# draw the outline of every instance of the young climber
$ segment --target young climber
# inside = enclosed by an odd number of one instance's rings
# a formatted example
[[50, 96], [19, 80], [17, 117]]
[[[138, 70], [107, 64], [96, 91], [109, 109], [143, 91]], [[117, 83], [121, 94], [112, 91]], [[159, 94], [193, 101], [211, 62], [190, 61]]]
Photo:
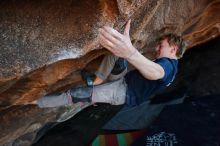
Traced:
[[[72, 103], [81, 101], [82, 102], [86, 101], [89, 102], [100, 102], [109, 103], [114, 105], [125, 104], [133, 106], [140, 104], [148, 100], [150, 96], [156, 94], [164, 89], [171, 84], [175, 77], [177, 72], [178, 59], [181, 58], [185, 50], [185, 44], [182, 38], [174, 34], [168, 34], [164, 35], [158, 39], [158, 44], [156, 48], [156, 60], [152, 61], [142, 55], [132, 44], [130, 40], [129, 32], [130, 28], [130, 20], [125, 27], [124, 35], [110, 27], [104, 27], [99, 30], [99, 35], [98, 37], [101, 45], [113, 53], [113, 55], [106, 56], [103, 60], [101, 65], [99, 69], [96, 73], [96, 79], [94, 80], [92, 88], [90, 87], [75, 88], [71, 89], [64, 93], [60, 93], [59, 95], [48, 95], [41, 98], [37, 102], [40, 107], [47, 107], [58, 106]], [[114, 69], [116, 65], [117, 59], [120, 65], [124, 63], [124, 70], [123, 68], [114, 74], [110, 73], [115, 70]], [[131, 71], [127, 72], [126, 61], [133, 65], [135, 69]], [[103, 83], [104, 80], [109, 80], [105, 83]]]

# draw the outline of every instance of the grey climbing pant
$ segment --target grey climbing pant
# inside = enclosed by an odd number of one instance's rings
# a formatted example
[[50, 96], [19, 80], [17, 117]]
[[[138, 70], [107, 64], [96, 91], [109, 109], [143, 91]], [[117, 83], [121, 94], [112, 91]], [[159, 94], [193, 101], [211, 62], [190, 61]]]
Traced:
[[[109, 82], [99, 85], [97, 85], [93, 87], [92, 97], [92, 102], [94, 102], [109, 103], [113, 105], [118, 105], [123, 104], [125, 103], [126, 91], [127, 87], [126, 83], [124, 79], [124, 75], [127, 73], [127, 69], [126, 69], [122, 72], [120, 74], [114, 75], [110, 73], [113, 68], [116, 61], [119, 58], [113, 55], [108, 55], [106, 56], [105, 56], [97, 72], [96, 71], [96, 75], [103, 79], [108, 81]], [[65, 105], [72, 104], [72, 99], [68, 92], [63, 92], [65, 93], [59, 93], [51, 94], [44, 96], [37, 101], [38, 106], [42, 108], [45, 107], [55, 107]], [[86, 90], [86, 86], [81, 88], [76, 88], [78, 89], [74, 92], [78, 93], [89, 94], [87, 88]]]

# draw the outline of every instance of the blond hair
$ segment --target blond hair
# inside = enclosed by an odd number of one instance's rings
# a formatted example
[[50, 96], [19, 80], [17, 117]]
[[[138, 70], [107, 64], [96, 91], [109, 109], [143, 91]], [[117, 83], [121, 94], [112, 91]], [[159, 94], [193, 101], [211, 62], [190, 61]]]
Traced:
[[170, 34], [165, 34], [158, 38], [160, 39], [156, 40], [159, 42], [165, 39], [167, 39], [168, 42], [170, 46], [177, 46], [178, 48], [176, 54], [176, 55], [178, 59], [182, 58], [183, 55], [186, 49], [186, 45], [187, 45], [186, 43], [181, 36], [177, 35], [173, 33], [168, 33]]

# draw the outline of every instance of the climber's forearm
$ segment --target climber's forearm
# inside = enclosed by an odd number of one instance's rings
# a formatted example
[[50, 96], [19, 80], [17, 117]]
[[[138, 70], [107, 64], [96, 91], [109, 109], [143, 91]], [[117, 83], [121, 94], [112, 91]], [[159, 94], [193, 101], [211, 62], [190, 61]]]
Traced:
[[136, 50], [128, 59], [127, 57], [128, 62], [132, 64], [146, 79], [152, 80], [156, 80], [161, 79], [164, 75], [164, 69], [158, 64], [152, 61], [145, 57], [140, 53]]

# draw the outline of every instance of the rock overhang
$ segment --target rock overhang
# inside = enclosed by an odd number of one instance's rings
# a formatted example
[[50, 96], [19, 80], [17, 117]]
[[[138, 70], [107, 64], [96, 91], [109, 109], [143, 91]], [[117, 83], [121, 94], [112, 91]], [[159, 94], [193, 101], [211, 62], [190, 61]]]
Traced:
[[153, 58], [153, 47], [154, 41], [160, 34], [168, 32], [174, 32], [182, 35], [188, 43], [190, 48], [205, 42], [219, 36], [220, 32], [220, 16], [218, 12], [220, 11], [220, 0], [184, 1], [144, 0], [115, 0], [111, 1], [105, 0], [88, 0], [82, 1], [72, 0], [58, 1], [54, 0], [42, 1], [25, 1], [8, 1], [4, 0], [0, 2], [0, 40], [1, 44], [0, 65], [0, 104], [1, 109], [13, 108], [13, 105], [26, 103], [34, 100], [48, 93], [59, 90], [64, 90], [71, 86], [83, 84], [79, 72], [81, 69], [91, 64], [90, 68], [94, 69], [99, 62], [96, 58], [107, 53], [98, 43], [97, 38], [98, 28], [107, 25], [112, 26], [120, 32], [123, 32], [123, 27], [128, 19], [132, 19], [130, 35], [134, 46], [143, 51], [147, 57]]

